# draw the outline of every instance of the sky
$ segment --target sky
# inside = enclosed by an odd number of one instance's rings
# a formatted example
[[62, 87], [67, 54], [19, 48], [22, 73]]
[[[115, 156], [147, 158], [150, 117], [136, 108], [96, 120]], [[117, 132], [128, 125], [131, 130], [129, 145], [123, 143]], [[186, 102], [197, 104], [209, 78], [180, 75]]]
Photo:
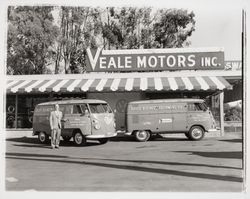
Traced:
[[221, 9], [220, 8], [212, 9], [196, 8], [193, 10], [196, 16], [195, 18], [196, 22], [196, 29], [190, 38], [191, 43], [191, 47], [213, 47], [215, 46], [224, 47], [225, 53], [225, 60], [241, 60], [241, 42], [242, 20], [242, 10], [240, 6], [232, 6], [230, 5], [226, 6], [225, 4], [225, 8]]

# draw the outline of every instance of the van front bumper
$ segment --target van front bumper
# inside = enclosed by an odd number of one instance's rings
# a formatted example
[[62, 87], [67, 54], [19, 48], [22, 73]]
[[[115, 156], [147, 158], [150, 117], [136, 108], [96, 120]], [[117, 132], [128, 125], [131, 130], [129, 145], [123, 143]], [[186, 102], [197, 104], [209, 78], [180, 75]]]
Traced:
[[93, 139], [108, 138], [117, 136], [117, 133], [107, 132], [109, 133], [98, 135], [86, 135], [85, 137], [88, 139]]

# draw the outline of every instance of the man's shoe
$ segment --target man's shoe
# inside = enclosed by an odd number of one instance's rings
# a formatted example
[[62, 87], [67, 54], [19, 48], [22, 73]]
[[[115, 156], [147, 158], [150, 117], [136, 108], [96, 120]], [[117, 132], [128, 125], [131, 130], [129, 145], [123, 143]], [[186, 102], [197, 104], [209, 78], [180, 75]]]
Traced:
[[59, 149], [59, 146], [55, 146], [55, 148]]
[[52, 146], [50, 147], [53, 149], [56, 147]]

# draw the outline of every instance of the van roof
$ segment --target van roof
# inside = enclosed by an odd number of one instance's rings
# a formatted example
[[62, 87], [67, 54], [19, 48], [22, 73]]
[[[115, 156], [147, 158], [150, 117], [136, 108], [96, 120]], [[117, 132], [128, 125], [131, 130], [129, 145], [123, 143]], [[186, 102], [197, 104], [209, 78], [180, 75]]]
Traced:
[[177, 99], [159, 99], [149, 100], [133, 101], [128, 103], [131, 104], [140, 104], [144, 103], [142, 104], [157, 103], [163, 103], [178, 102], [193, 102], [200, 103], [205, 101], [203, 99], [199, 99], [183, 98], [179, 98]]
[[80, 103], [78, 104], [85, 103], [107, 103], [106, 101], [94, 99], [85, 99], [75, 100], [69, 99], [71, 100], [62, 100], [54, 101], [46, 102], [38, 104], [39, 105], [49, 105], [60, 104], [58, 105], [63, 104], [76, 104]]

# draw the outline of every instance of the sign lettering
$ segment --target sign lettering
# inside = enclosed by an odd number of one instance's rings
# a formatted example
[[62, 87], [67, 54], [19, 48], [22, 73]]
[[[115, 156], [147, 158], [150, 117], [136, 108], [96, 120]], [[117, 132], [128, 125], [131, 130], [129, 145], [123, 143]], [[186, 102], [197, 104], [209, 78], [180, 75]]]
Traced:
[[225, 61], [225, 70], [234, 71], [241, 71], [242, 69], [242, 62], [237, 60], [238, 61], [234, 60], [236, 61]]
[[94, 52], [93, 50], [87, 49], [87, 58], [86, 63], [88, 72], [104, 72], [127, 71], [154, 71], [177, 70], [211, 70], [224, 69], [224, 51], [209, 51], [199, 52], [182, 49], [176, 49], [176, 53], [173, 49], [161, 49], [121, 50], [102, 50], [99, 48]]

